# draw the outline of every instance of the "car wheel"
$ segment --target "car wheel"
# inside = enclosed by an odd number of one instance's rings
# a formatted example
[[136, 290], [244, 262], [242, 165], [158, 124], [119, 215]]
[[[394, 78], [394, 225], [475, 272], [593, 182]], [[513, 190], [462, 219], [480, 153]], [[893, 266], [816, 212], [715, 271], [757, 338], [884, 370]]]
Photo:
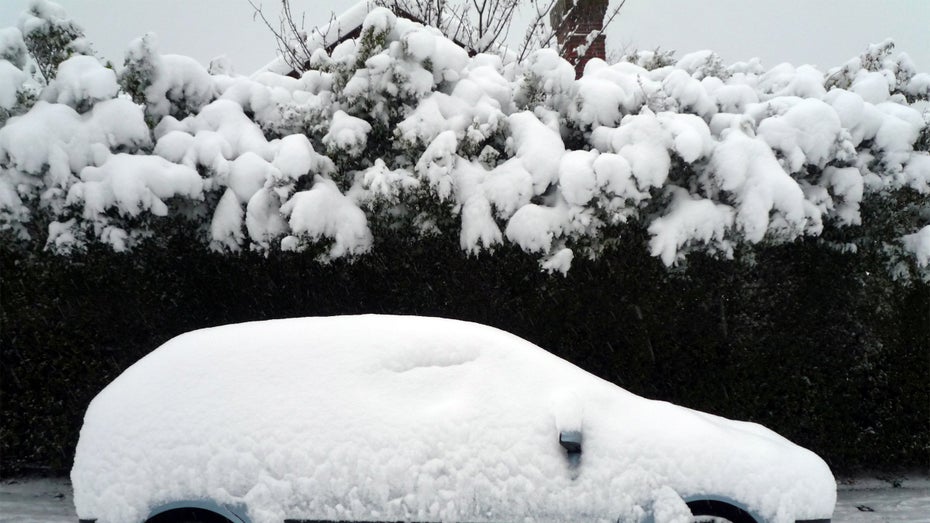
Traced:
[[693, 523], [759, 523], [746, 511], [728, 503], [714, 500], [698, 500], [686, 503], [693, 515], [692, 520]]
[[146, 523], [232, 523], [230, 520], [214, 512], [206, 510], [190, 508], [191, 509], [177, 509], [164, 512], [147, 520]]

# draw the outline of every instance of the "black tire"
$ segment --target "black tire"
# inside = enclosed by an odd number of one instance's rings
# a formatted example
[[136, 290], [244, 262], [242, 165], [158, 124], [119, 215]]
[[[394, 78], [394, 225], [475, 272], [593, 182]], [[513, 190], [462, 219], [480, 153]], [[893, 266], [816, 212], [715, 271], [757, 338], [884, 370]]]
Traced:
[[146, 523], [234, 523], [226, 518], [216, 513], [207, 510], [190, 508], [192, 509], [177, 509], [164, 512], [146, 521]]
[[[747, 512], [737, 507], [721, 501], [705, 500], [687, 502], [687, 505], [691, 511], [695, 522], [701, 522], [700, 516], [707, 516], [715, 518], [721, 518], [732, 523], [759, 523]], [[719, 519], [714, 521], [721, 521]]]

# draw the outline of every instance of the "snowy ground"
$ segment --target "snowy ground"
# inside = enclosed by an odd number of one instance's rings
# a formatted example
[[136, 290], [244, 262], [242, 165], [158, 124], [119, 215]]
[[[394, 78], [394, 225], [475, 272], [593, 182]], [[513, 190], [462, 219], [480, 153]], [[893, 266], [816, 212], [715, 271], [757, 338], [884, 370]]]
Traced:
[[[867, 479], [843, 480], [839, 486], [839, 498], [833, 521], [837, 523], [930, 523], [930, 478], [910, 477], [895, 481], [898, 486], [887, 480]], [[3, 480], [0, 484], [0, 523], [75, 523], [77, 519], [73, 507], [71, 489], [69, 480], [62, 478], [30, 479]]]

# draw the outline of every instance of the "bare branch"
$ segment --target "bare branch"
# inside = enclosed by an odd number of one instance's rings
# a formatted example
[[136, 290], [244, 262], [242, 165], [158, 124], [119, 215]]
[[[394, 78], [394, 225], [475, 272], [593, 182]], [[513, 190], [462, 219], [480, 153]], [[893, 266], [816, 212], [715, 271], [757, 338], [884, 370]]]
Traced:
[[[474, 52], [481, 53], [504, 49], [519, 4], [524, 0], [374, 0], [380, 5], [390, 5], [417, 18], [423, 23], [437, 28], [448, 37], [462, 44]], [[308, 41], [302, 18], [299, 24], [289, 0], [281, 0], [282, 13], [277, 27], [269, 21], [256, 0], [248, 0], [254, 11], [253, 18], [260, 17], [275, 37], [279, 52], [284, 60], [297, 71], [303, 72], [312, 53], [313, 40]], [[574, 18], [569, 16], [575, 5], [569, 10], [556, 27], [551, 27], [547, 20], [558, 0], [530, 0], [534, 13], [517, 53], [517, 61], [523, 61], [531, 50], [543, 47], [558, 47], [557, 35], [572, 32], [566, 26]], [[589, 34], [589, 41], [601, 36], [627, 1], [621, 0], [619, 4], [613, 8], [599, 29]], [[328, 34], [324, 34], [320, 28], [314, 28], [322, 42], [328, 42]], [[326, 33], [334, 28], [331, 22]]]
[[303, 17], [301, 20], [301, 26], [299, 29], [294, 20], [293, 14], [291, 9], [290, 0], [281, 0], [283, 13], [281, 18], [282, 22], [282, 26], [286, 24], [293, 38], [295, 45], [299, 46], [303, 56], [298, 59], [293, 65], [297, 71], [303, 72], [306, 69], [304, 63], [309, 60], [311, 52], [307, 44], [307, 36], [303, 26]]
[[291, 47], [285, 31], [280, 26], [277, 28], [268, 20], [263, 11], [261, 4], [257, 5], [251, 0], [247, 0], [253, 9], [253, 20], [257, 17], [259, 17], [275, 38], [277, 48], [282, 57], [289, 66], [294, 67], [299, 61], [295, 52]]
[[601, 35], [603, 34], [625, 4], [627, 0], [622, 0], [611, 12], [607, 17], [599, 30], [593, 31], [589, 36], [587, 41], [592, 42]]
[[531, 0], [536, 12], [534, 17], [527, 29], [517, 59], [518, 62], [522, 62], [526, 57], [530, 49], [534, 47], [547, 47], [548, 45], [555, 36], [555, 29], [551, 30], [547, 36], [536, 45], [534, 45], [534, 35], [538, 32], [545, 31], [547, 25], [545, 21], [546, 16], [550, 13], [557, 0], [543, 0], [548, 2], [544, 9], [540, 9], [540, 0]]

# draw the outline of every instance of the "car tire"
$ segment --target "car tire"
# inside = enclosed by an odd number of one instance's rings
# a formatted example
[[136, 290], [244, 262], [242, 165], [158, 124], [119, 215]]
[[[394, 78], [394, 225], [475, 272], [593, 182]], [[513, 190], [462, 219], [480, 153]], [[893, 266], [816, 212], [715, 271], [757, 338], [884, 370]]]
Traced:
[[693, 515], [692, 520], [693, 523], [758, 523], [755, 518], [743, 509], [722, 501], [710, 500], [699, 500], [686, 503]]
[[164, 512], [147, 520], [146, 523], [234, 523], [225, 517], [212, 511], [190, 508], [192, 509], [177, 509]]

